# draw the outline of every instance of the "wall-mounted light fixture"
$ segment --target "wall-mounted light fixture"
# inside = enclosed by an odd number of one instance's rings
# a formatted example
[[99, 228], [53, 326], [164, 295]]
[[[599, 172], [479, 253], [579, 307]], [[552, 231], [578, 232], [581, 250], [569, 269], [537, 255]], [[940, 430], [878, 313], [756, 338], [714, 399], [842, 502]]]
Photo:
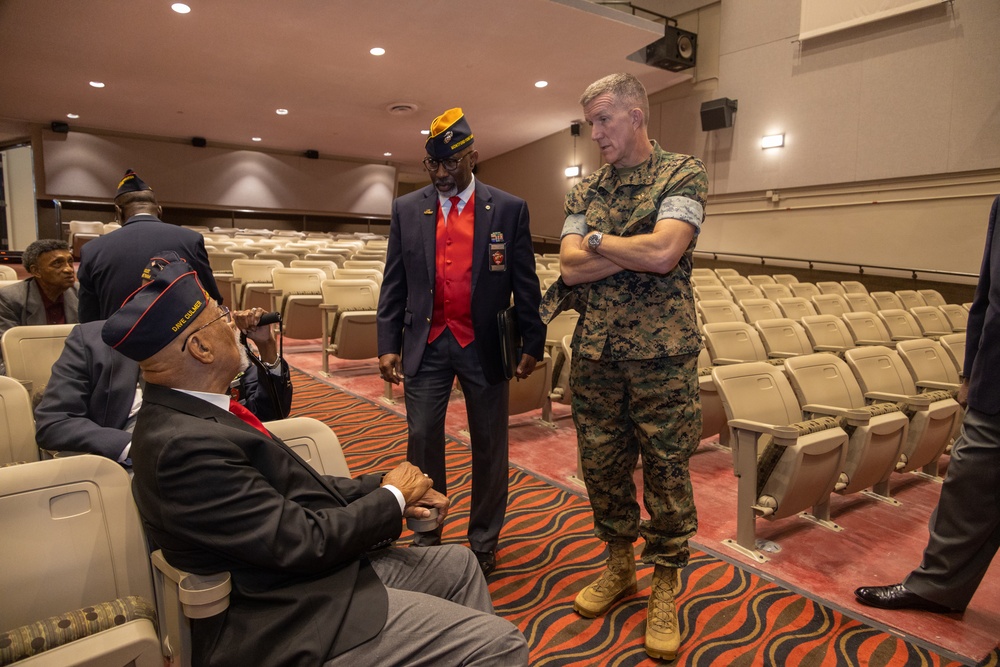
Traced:
[[784, 133], [781, 134], [769, 135], [762, 137], [761, 144], [762, 149], [775, 148], [784, 146]]
[[565, 168], [565, 177], [570, 178], [579, 177], [582, 172], [582, 165], [573, 165]]

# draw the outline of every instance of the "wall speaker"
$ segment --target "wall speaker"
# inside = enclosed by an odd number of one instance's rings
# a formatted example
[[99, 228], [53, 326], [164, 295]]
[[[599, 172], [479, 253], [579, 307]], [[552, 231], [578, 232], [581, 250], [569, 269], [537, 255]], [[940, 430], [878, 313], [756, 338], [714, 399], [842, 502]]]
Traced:
[[570, 125], [571, 136], [578, 137], [581, 133], [581, 123], [578, 121], [573, 121]]
[[311, 149], [310, 150], [306, 150], [304, 154], [306, 158], [311, 159], [319, 159], [319, 151]]
[[664, 37], [650, 44], [645, 47], [645, 64], [676, 72], [691, 68], [696, 66], [697, 34], [683, 30], [671, 25], [666, 25]]
[[733, 123], [733, 115], [737, 108], [737, 100], [733, 100], [728, 98], [721, 98], [702, 103], [700, 111], [702, 130], [709, 131], [732, 127]]
[[192, 146], [197, 147], [205, 147], [207, 144], [207, 140], [202, 137], [192, 137], [191, 142]]
[[58, 133], [68, 133], [69, 129], [68, 123], [60, 121], [53, 121], [51, 124], [51, 131]]

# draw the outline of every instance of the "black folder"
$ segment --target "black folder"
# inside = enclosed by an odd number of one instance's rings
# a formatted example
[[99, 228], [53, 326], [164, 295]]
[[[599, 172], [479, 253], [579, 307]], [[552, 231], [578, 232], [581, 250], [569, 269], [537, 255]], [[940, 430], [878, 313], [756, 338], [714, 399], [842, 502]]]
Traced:
[[506, 379], [512, 379], [515, 375], [520, 356], [521, 340], [519, 332], [515, 307], [511, 306], [497, 314], [502, 364]]

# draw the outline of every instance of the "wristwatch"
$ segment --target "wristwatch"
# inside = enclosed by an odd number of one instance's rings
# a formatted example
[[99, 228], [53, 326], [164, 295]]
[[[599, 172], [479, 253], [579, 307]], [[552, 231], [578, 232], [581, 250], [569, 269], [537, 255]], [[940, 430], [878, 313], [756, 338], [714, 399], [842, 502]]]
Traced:
[[603, 237], [603, 233], [599, 231], [594, 231], [588, 239], [588, 246], [591, 251], [596, 252], [602, 241]]

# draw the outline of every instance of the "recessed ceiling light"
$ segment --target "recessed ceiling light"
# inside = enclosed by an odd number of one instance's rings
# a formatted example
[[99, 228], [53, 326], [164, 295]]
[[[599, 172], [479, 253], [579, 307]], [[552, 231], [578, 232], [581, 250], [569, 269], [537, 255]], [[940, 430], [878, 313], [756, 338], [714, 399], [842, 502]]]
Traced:
[[428, 135], [430, 134], [430, 130], [428, 129], [424, 129], [419, 132], [423, 135]]
[[374, 56], [381, 56], [385, 54], [385, 49], [380, 47], [375, 47], [369, 50], [370, 54]]
[[282, 108], [279, 108], [275, 110], [278, 115], [288, 115], [289, 111], [286, 109]]
[[534, 86], [537, 88], [543, 88], [547, 86], [549, 82], [542, 80], [535, 82]]
[[67, 118], [72, 119], [78, 119], [79, 117], [79, 115], [74, 113], [68, 113], [67, 116]]
[[257, 142], [263, 141], [262, 140], [262, 138], [260, 137], [252, 137], [252, 141]]
[[181, 14], [185, 14], [190, 13], [191, 9], [187, 4], [177, 2], [171, 5], [171, 9], [177, 13]]
[[95, 88], [104, 88], [106, 85], [102, 82], [95, 81], [91, 81], [90, 80], [89, 85]]
[[385, 152], [384, 151], [383, 156], [388, 157], [392, 156], [392, 153], [390, 152]]

